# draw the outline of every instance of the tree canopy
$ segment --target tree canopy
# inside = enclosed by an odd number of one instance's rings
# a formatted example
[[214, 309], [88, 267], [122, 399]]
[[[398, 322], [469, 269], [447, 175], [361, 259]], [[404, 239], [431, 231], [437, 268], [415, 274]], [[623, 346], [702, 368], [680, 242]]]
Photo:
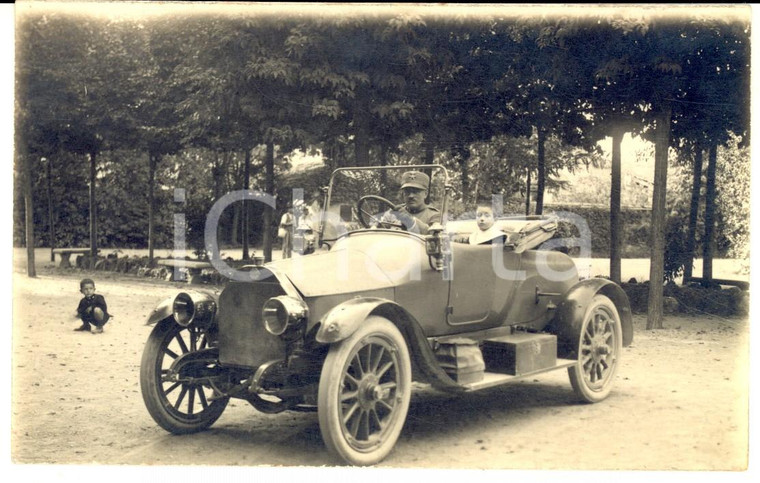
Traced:
[[[583, 161], [578, 149], [590, 150], [617, 125], [651, 138], [666, 106], [671, 124], [665, 146], [684, 150], [687, 145], [749, 141], [749, 18], [747, 9], [678, 9], [678, 16], [643, 10], [557, 11], [548, 15], [496, 9], [484, 14], [440, 14], [430, 9], [384, 9], [361, 15], [289, 11], [283, 15], [253, 8], [197, 14], [98, 16], [42, 8], [19, 13], [16, 64], [18, 161], [37, 168], [44, 159], [54, 159], [54, 191], [69, 185], [78, 170], [85, 184], [86, 158], [96, 164], [97, 176], [91, 180], [121, 197], [126, 214], [153, 213], [154, 200], [139, 189], [141, 183], [108, 185], [118, 171], [146, 177], [145, 184], [156, 182], [158, 204], [181, 177], [172, 171], [188, 165], [208, 175], [189, 196], [222, 196], [221, 189], [243, 188], [245, 153], [250, 157], [252, 186], [275, 193], [288, 151], [297, 148], [323, 154], [329, 166], [444, 161], [455, 173], [457, 195], [464, 209], [479, 198], [493, 194], [528, 196], [527, 180], [537, 180], [539, 200], [557, 170]], [[157, 206], [156, 238], [168, 241], [166, 210]], [[57, 231], [55, 244], [86, 240], [87, 234]], [[113, 239], [143, 241], [154, 234], [115, 235]], [[111, 215], [110, 202], [98, 197], [95, 203]], [[100, 228], [119, 231], [118, 225], [108, 222]], [[276, 217], [269, 213], [264, 224], [272, 225]], [[265, 241], [272, 226], [260, 230]], [[260, 224], [259, 212], [250, 223]], [[33, 189], [43, 189], [39, 178]]]

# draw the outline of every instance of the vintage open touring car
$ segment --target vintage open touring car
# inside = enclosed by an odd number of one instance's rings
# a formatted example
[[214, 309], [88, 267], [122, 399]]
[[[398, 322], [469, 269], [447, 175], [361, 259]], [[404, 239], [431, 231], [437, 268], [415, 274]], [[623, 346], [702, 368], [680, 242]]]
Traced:
[[[543, 216], [520, 219], [505, 217], [496, 222], [506, 235], [495, 244], [475, 245], [452, 240], [475, 229], [475, 221], [449, 221], [448, 207], [452, 191], [445, 168], [437, 165], [370, 168], [340, 168], [333, 173], [325, 197], [318, 230], [318, 245], [325, 247], [310, 255], [245, 267], [215, 296], [212, 291], [186, 290], [158, 304], [146, 323], [155, 325], [146, 344], [141, 363], [141, 391], [149, 413], [158, 424], [171, 433], [182, 434], [205, 430], [219, 418], [231, 398], [244, 399], [261, 412], [272, 413], [288, 410], [315, 411], [326, 448], [346, 464], [369, 465], [382, 461], [395, 445], [406, 419], [413, 379], [445, 391], [464, 393], [505, 384], [548, 371], [567, 368], [571, 386], [582, 401], [599, 402], [609, 395], [624, 347], [632, 342], [633, 334], [629, 301], [619, 286], [603, 278], [580, 279], [572, 259], [560, 251], [539, 248], [556, 233], [557, 219]], [[404, 209], [391, 200], [402, 186], [403, 171], [423, 172], [428, 182], [426, 203], [441, 214], [423, 233], [395, 220], [405, 218], [385, 216]]]

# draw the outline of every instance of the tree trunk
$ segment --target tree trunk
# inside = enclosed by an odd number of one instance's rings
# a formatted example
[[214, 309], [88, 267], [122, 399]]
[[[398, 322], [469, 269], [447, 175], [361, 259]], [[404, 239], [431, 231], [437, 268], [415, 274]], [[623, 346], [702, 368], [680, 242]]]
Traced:
[[545, 147], [546, 133], [543, 128], [539, 127], [537, 130], [538, 134], [538, 143], [537, 150], [538, 154], [537, 177], [537, 187], [536, 206], [535, 213], [540, 216], [543, 212], [543, 204], [545, 185], [546, 168], [545, 153]]
[[[272, 239], [273, 209], [267, 205], [264, 210], [264, 216], [263, 248], [265, 261], [268, 262], [272, 260]], [[270, 141], [266, 143], [265, 172], [265, 192], [274, 196], [274, 143]]]
[[90, 253], [92, 269], [97, 258], [97, 218], [96, 195], [96, 188], [95, 184], [96, 180], [96, 153], [92, 151], [89, 155], [90, 163], [90, 175], [89, 198], [89, 213], [90, 217], [89, 221], [90, 237]]
[[[388, 147], [385, 142], [381, 142], [380, 151], [380, 166], [387, 166], [388, 151]], [[380, 170], [380, 178], [381, 186], [387, 186], [387, 170]]]
[[714, 228], [716, 204], [716, 179], [717, 145], [715, 142], [711, 142], [709, 149], [706, 183], [705, 204], [705, 225], [703, 243], [703, 272], [702, 276], [705, 284], [713, 279], [713, 257], [715, 249]]
[[354, 130], [355, 137], [354, 142], [356, 166], [367, 166], [370, 164], [369, 153], [369, 124], [368, 114], [369, 110], [367, 105], [365, 89], [359, 89], [357, 96], [358, 98], [354, 105], [355, 109], [353, 114]]
[[470, 199], [469, 192], [470, 191], [469, 184], [469, 173], [468, 160], [464, 159], [461, 159], [460, 162], [462, 182], [462, 201], [465, 206], [469, 206], [468, 204]]
[[423, 164], [434, 164], [434, 143], [430, 139], [426, 137], [423, 142], [425, 150], [424, 155]]
[[624, 130], [620, 129], [614, 129], [612, 133], [612, 154], [610, 208], [610, 279], [616, 283], [621, 283], [621, 233], [620, 222], [621, 200], [621, 144], [624, 134]]
[[525, 214], [526, 217], [530, 215], [530, 208], [531, 200], [530, 202], [531, 182], [531, 172], [530, 168], [527, 168], [527, 174], [526, 191]]
[[34, 234], [33, 202], [32, 173], [31, 165], [32, 159], [29, 155], [21, 154], [20, 157], [23, 164], [24, 202], [25, 216], [25, 240], [27, 252], [27, 276], [32, 278], [36, 277], [35, 257], [34, 248], [35, 247]]
[[471, 197], [470, 195], [469, 176], [469, 163], [470, 153], [469, 148], [461, 144], [457, 148], [457, 160], [460, 166], [462, 191], [462, 201], [465, 207], [469, 207], [468, 203]]
[[[215, 203], [221, 196], [221, 182], [223, 161], [220, 157], [220, 153], [215, 151], [214, 161], [212, 167], [213, 189], [213, 199]], [[220, 216], [216, 231], [216, 240], [220, 240], [224, 223], [223, 224], [224, 212]], [[221, 153], [222, 158], [225, 156], [226, 152]]]
[[245, 202], [243, 200], [242, 202], [233, 204], [233, 213], [231, 226], [230, 233], [230, 237], [229, 241], [230, 245], [236, 246], [238, 243], [240, 232], [240, 225], [242, 218], [242, 208], [241, 204]]
[[47, 187], [48, 209], [49, 227], [50, 253], [50, 261], [55, 262], [54, 250], [55, 246], [55, 238], [56, 240], [55, 232], [54, 211], [52, 195], [52, 157], [47, 157]]
[[703, 159], [703, 152], [701, 144], [697, 144], [695, 153], [692, 191], [687, 239], [686, 242], [687, 262], [684, 268], [683, 283], [686, 284], [693, 275], [693, 266], [694, 254], [696, 243], [696, 228], [698, 216]]
[[213, 196], [214, 202], [220, 198], [220, 187], [221, 167], [221, 163], [220, 159], [219, 152], [215, 152], [214, 161], [212, 167], [213, 189]]
[[154, 256], [154, 240], [155, 236], [154, 229], [155, 191], [155, 175], [160, 156], [153, 153], [149, 153], [149, 157], [148, 204], [148, 252], [149, 261], [152, 263]]
[[651, 226], [651, 249], [647, 320], [646, 329], [663, 329], [663, 290], [664, 268], [665, 232], [665, 208], [667, 181], [668, 154], [670, 134], [671, 116], [671, 106], [665, 106], [656, 119], [655, 146], [655, 163]]
[[346, 151], [346, 145], [341, 143], [340, 143], [338, 147], [338, 160], [339, 158], [338, 166], [345, 166], [347, 165], [346, 158], [347, 158]]
[[355, 144], [355, 150], [356, 166], [369, 166], [370, 163], [369, 158], [369, 144], [367, 138], [366, 132], [360, 132], [362, 131], [356, 133]]
[[[250, 260], [249, 247], [249, 201], [244, 200], [242, 204], [242, 245], [243, 243], [242, 256], [243, 260]], [[243, 187], [246, 192], [250, 189], [250, 176], [251, 154], [251, 149], [246, 147], [244, 166], [243, 183]]]

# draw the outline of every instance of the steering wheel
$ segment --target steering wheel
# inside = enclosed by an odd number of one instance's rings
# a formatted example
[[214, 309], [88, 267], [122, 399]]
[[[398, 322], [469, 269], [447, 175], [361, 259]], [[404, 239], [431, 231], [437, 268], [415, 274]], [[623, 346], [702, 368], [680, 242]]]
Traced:
[[[357, 204], [357, 210], [359, 221], [365, 228], [369, 228], [374, 224], [383, 227], [391, 227], [406, 230], [406, 226], [402, 223], [398, 223], [387, 221], [382, 221], [382, 215], [378, 216], [379, 213], [397, 209], [395, 204], [385, 198], [375, 195], [365, 195], [360, 198]], [[367, 203], [377, 209], [367, 211], [365, 207]]]

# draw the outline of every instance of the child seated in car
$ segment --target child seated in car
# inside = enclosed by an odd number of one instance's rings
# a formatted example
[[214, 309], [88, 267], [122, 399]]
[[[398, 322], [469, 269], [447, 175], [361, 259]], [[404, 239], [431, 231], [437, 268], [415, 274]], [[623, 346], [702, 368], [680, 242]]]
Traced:
[[468, 243], [472, 245], [485, 244], [491, 244], [496, 243], [503, 244], [508, 235], [495, 226], [495, 219], [492, 206], [486, 203], [478, 203], [476, 211], [476, 221], [478, 228], [468, 236], [453, 237], [453, 241], [463, 243]]

